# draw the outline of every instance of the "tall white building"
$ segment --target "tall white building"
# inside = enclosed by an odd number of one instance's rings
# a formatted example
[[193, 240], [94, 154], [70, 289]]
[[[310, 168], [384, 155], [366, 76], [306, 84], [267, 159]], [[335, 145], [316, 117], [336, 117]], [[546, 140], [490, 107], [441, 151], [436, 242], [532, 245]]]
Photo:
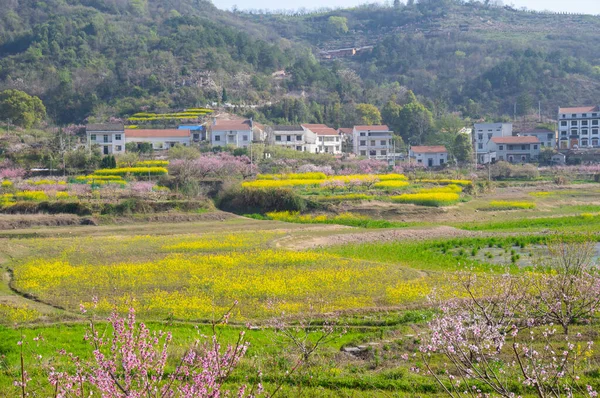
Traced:
[[302, 128], [316, 136], [316, 142], [314, 150], [315, 153], [325, 153], [337, 155], [342, 154], [342, 138], [338, 131], [323, 124], [303, 124]]
[[125, 130], [123, 124], [90, 124], [86, 126], [87, 143], [90, 148], [95, 145], [100, 146], [101, 153], [104, 155], [120, 154], [125, 152]]
[[387, 125], [375, 125], [367, 126], [364, 125], [360, 126], [354, 126], [353, 131], [353, 151], [356, 155], [370, 158], [387, 157], [393, 150], [393, 133]]
[[600, 147], [600, 107], [596, 106], [584, 106], [586, 107], [559, 108], [558, 117], [558, 149], [572, 149], [595, 148]]
[[317, 137], [315, 133], [300, 126], [285, 126], [275, 125], [277, 126], [267, 127], [268, 142], [272, 145], [281, 146], [298, 151], [315, 153], [317, 142]]
[[479, 123], [475, 124], [472, 132], [473, 136], [473, 140], [477, 157], [477, 163], [481, 164], [485, 164], [493, 162], [497, 160], [497, 155], [495, 152], [495, 145], [492, 140], [494, 137], [508, 137], [512, 136], [513, 125], [509, 123], [497, 123], [483, 124]]
[[210, 127], [210, 141], [212, 146], [232, 146], [240, 148], [249, 146], [252, 141], [262, 141], [265, 139], [262, 127], [251, 120], [214, 120], [212, 125]]

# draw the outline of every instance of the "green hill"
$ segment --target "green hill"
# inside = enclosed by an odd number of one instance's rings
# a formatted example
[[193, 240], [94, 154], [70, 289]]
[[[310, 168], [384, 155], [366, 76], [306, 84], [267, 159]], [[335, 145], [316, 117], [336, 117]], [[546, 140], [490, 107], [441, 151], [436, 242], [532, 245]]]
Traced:
[[[260, 119], [282, 122], [326, 122], [334, 125], [351, 124], [354, 103], [371, 103], [381, 108], [392, 98], [400, 103], [409, 89], [438, 117], [456, 111], [473, 118], [512, 115], [516, 102], [519, 115], [531, 112], [541, 103], [543, 114], [553, 117], [559, 105], [594, 104], [600, 102], [600, 44], [597, 39], [600, 28], [600, 17], [536, 13], [455, 0], [422, 0], [412, 5], [397, 4], [393, 7], [370, 5], [347, 10], [287, 15], [221, 11], [205, 0], [8, 0], [0, 18], [0, 89], [16, 88], [41, 97], [56, 123], [82, 122], [90, 116], [98, 120], [145, 111], [168, 111], [220, 101], [224, 87], [230, 103], [275, 104], [249, 113]], [[334, 60], [319, 60], [319, 51], [373, 45], [373, 50]], [[286, 69], [287, 78], [273, 77], [273, 72]]]

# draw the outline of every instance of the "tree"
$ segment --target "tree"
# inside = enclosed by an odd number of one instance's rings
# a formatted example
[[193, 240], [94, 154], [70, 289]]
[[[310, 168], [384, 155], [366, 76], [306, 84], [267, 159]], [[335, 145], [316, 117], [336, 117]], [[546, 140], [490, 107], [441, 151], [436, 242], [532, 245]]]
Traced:
[[387, 102], [384, 106], [381, 111], [382, 120], [391, 130], [395, 132], [399, 132], [401, 127], [400, 124], [400, 113], [402, 109], [402, 106], [397, 104], [394, 97]]
[[470, 136], [466, 134], [458, 133], [455, 138], [453, 147], [452, 152], [458, 163], [459, 162], [471, 162], [473, 155], [473, 148]]
[[226, 87], [223, 87], [222, 92], [222, 103], [227, 103], [228, 101], [228, 97], [227, 92], [225, 88]]
[[418, 102], [414, 103], [410, 103], [403, 107], [400, 113], [399, 121], [400, 129], [400, 133], [404, 140], [408, 140], [410, 144], [414, 144], [418, 145], [423, 143], [433, 127], [433, 114], [422, 104]]
[[533, 100], [531, 96], [527, 93], [522, 93], [517, 99], [517, 114], [521, 116], [528, 115], [531, 110], [533, 106]]
[[357, 104], [355, 109], [357, 116], [357, 123], [365, 125], [376, 125], [381, 124], [381, 115], [379, 110], [374, 105], [370, 104]]
[[328, 20], [328, 31], [332, 34], [337, 35], [344, 34], [348, 32], [347, 21], [346, 17], [335, 16], [331, 16]]
[[30, 128], [34, 125], [42, 121], [46, 116], [46, 109], [39, 97], [31, 96], [24, 92], [19, 90], [9, 89], [0, 93], [0, 117], [11, 120], [12, 123], [18, 126], [26, 128]]

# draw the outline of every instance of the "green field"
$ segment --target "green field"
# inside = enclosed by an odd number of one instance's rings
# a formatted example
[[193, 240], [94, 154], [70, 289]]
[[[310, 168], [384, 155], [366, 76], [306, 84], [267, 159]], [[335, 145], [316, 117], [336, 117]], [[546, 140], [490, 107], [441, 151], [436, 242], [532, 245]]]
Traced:
[[[597, 239], [600, 223], [595, 184], [573, 192], [532, 196], [526, 187], [479, 197], [446, 210], [397, 205], [396, 216], [385, 221], [406, 223], [399, 228], [372, 229], [317, 223], [292, 223], [236, 217], [223, 221], [159, 223], [26, 229], [0, 232], [0, 257], [3, 277], [0, 292], [0, 396], [13, 397], [20, 392], [12, 383], [20, 376], [20, 340], [25, 341], [25, 363], [36, 389], [44, 397], [50, 390], [44, 379], [48, 366], [62, 364], [55, 352], [64, 349], [86, 358], [92, 353], [83, 337], [91, 316], [102, 330], [110, 331], [104, 320], [114, 308], [124, 313], [130, 305], [152, 330], [171, 330], [174, 338], [166, 371], [173, 371], [177, 357], [197, 336], [211, 334], [210, 321], [218, 318], [237, 300], [229, 325], [218, 328], [222, 342], [233, 342], [240, 331], [246, 329], [250, 350], [228, 382], [231, 388], [244, 382], [258, 383], [257, 368], [268, 393], [279, 387], [280, 396], [369, 397], [444, 395], [434, 379], [410, 369], [420, 366], [418, 358], [406, 361], [402, 356], [418, 351], [420, 333], [427, 332], [427, 322], [435, 312], [426, 299], [434, 292], [444, 298], [461, 297], [452, 285], [457, 272], [467, 270], [493, 278], [507, 271], [516, 274], [531, 272], [548, 258], [545, 245], [558, 238]], [[321, 333], [321, 322], [334, 320], [336, 333], [301, 368], [286, 376], [301, 355], [299, 348], [270, 326], [274, 318], [285, 319], [290, 328], [311, 319], [312, 340]], [[498, 195], [502, 200], [535, 202], [535, 209], [476, 211]], [[581, 383], [600, 386], [598, 357], [593, 355]], [[575, 331], [598, 341], [595, 321], [590, 325], [575, 325]], [[382, 221], [382, 213], [372, 207], [369, 219]], [[514, 390], [528, 397], [533, 391], [521, 385]], [[85, 315], [78, 310], [81, 303], [90, 309]], [[347, 347], [357, 348], [359, 354], [344, 352]], [[359, 214], [367, 205], [363, 203], [354, 209]], [[92, 310], [93, 297], [98, 297], [98, 307]], [[42, 336], [44, 340], [33, 342], [35, 336]]]

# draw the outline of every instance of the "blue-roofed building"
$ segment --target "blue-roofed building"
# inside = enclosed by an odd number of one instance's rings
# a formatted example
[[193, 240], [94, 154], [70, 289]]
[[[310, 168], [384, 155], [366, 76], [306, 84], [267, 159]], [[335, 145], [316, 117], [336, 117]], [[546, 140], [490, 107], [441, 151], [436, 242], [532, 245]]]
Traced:
[[180, 130], [190, 130], [191, 132], [191, 137], [193, 142], [207, 141], [206, 129], [204, 126], [200, 125], [181, 125], [177, 128]]

